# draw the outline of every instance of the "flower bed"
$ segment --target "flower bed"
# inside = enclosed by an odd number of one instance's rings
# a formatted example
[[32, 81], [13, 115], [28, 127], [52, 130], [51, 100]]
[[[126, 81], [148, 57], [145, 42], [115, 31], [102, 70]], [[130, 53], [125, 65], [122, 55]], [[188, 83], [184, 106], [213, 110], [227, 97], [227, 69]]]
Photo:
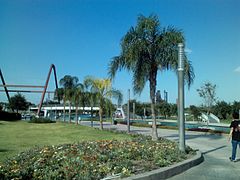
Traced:
[[133, 135], [133, 139], [130, 141], [104, 140], [100, 141], [87, 141], [78, 143], [53, 146], [48, 146], [40, 148], [35, 148], [20, 154], [6, 161], [2, 164], [0, 164], [0, 179], [54, 179], [58, 176], [58, 179], [101, 179], [110, 176], [116, 176], [123, 177], [135, 174], [170, 165], [183, 160], [187, 158], [189, 154], [195, 153], [189, 148], [187, 149], [187, 153], [183, 153], [178, 150], [178, 146], [175, 143], [165, 139], [161, 139], [157, 141], [151, 141], [151, 137], [147, 137], [140, 135]]

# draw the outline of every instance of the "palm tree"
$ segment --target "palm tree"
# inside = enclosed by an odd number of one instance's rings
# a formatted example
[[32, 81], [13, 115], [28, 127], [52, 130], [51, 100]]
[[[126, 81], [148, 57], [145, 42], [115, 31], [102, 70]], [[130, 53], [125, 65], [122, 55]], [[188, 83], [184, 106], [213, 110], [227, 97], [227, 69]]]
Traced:
[[69, 102], [69, 122], [71, 122], [71, 103], [74, 93], [73, 94], [74, 90], [73, 89], [75, 88], [78, 82], [79, 81], [77, 77], [68, 75], [66, 75], [61, 79], [60, 80], [60, 85], [63, 86], [64, 92], [64, 98], [63, 96], [64, 104], [64, 122], [65, 120], [65, 105], [67, 99]]
[[90, 109], [91, 113], [91, 127], [93, 127], [93, 106], [96, 106], [97, 102], [97, 97], [96, 93], [92, 92], [85, 92], [85, 95], [88, 100], [89, 106], [90, 104], [91, 110]]
[[114, 105], [110, 99], [106, 99], [105, 104], [105, 112], [108, 118], [109, 117], [111, 120], [111, 122], [113, 122], [113, 118], [112, 120], [113, 116], [112, 118], [113, 113], [114, 109], [116, 110], [114, 106]]
[[63, 120], [65, 123], [65, 111], [66, 99], [64, 93], [64, 88], [59, 88], [55, 90], [55, 93], [54, 98], [57, 99], [59, 98], [60, 101], [63, 101], [64, 107], [63, 111], [64, 117], [63, 115]]
[[[118, 70], [126, 69], [133, 72], [133, 89], [135, 94], [141, 94], [146, 82], [149, 82], [150, 90], [151, 108], [153, 125], [152, 132], [152, 137], [154, 141], [158, 138], [156, 125], [155, 106], [155, 99], [157, 80], [157, 75], [158, 71], [172, 70], [177, 72], [178, 60], [178, 50], [177, 46], [179, 42], [184, 43], [183, 33], [179, 30], [173, 27], [162, 28], [159, 21], [157, 16], [153, 15], [146, 17], [139, 15], [136, 27], [131, 27], [130, 29], [123, 38], [121, 42], [121, 52], [119, 56], [114, 57], [111, 61], [109, 65], [109, 75], [112, 80], [115, 76]], [[184, 56], [185, 70], [185, 78], [189, 88], [193, 81], [194, 75], [193, 68], [190, 61], [189, 62], [185, 54]]]
[[74, 94], [73, 99], [74, 97], [75, 109], [76, 107], [75, 112], [76, 116], [75, 119], [77, 125], [78, 123], [78, 110], [79, 104], [84, 94], [84, 85], [80, 83], [79, 83], [74, 90]]
[[87, 87], [91, 87], [91, 91], [92, 93], [96, 93], [97, 101], [98, 99], [99, 109], [100, 125], [100, 129], [103, 130], [103, 121], [102, 117], [104, 105], [106, 101], [107, 98], [111, 98], [112, 97], [117, 99], [121, 101], [122, 99], [122, 95], [120, 91], [118, 90], [112, 89], [111, 83], [110, 79], [96, 79], [92, 77], [86, 77], [84, 81], [84, 85], [85, 83]]

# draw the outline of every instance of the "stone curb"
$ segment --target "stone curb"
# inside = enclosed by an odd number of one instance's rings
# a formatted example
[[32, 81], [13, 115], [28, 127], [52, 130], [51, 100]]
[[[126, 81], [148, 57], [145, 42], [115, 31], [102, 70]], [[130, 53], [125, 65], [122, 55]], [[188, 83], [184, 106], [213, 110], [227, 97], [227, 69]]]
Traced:
[[195, 156], [182, 162], [180, 162], [176, 164], [169, 167], [166, 167], [155, 170], [148, 172], [136, 175], [126, 178], [123, 179], [125, 180], [153, 180], [166, 179], [178, 174], [179, 174], [199, 164], [204, 161], [204, 158], [201, 152], [199, 151], [197, 151]]

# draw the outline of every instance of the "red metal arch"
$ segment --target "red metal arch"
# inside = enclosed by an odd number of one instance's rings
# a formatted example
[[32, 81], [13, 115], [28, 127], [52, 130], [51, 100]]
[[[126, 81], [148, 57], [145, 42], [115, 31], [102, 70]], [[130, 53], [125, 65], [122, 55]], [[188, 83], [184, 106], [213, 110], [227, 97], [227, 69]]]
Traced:
[[[47, 78], [44, 88], [42, 95], [42, 98], [41, 98], [37, 114], [37, 116], [39, 116], [41, 109], [42, 105], [46, 92], [48, 85], [48, 84], [52, 70], [52, 69], [54, 70], [54, 74], [55, 80], [56, 89], [58, 89], [58, 85], [56, 73], [56, 69], [54, 64], [51, 64]], [[58, 102], [60, 102], [59, 96], [57, 94], [58, 98]]]
[[[52, 70], [54, 71], [55, 84], [57, 90], [58, 88], [58, 84], [57, 80], [56, 69], [54, 64], [51, 64], [46, 81], [45, 86], [23, 85], [6, 85], [4, 79], [1, 69], [0, 70], [0, 74], [2, 82], [2, 86], [1, 84], [0, 87], [4, 87], [5, 92], [9, 102], [10, 104], [10, 99], [9, 92], [19, 92], [38, 93], [42, 93], [42, 96], [39, 105], [37, 115], [38, 117], [40, 114], [40, 113], [42, 105], [46, 92], [49, 93], [54, 93], [54, 91], [47, 91], [47, 89], [50, 77]], [[32, 91], [26, 90], [8, 90], [7, 87], [11, 87], [18, 88], [16, 87], [25, 88], [44, 88], [43, 91], [36, 91], [30, 90]], [[60, 102], [59, 96], [57, 94], [58, 102]]]

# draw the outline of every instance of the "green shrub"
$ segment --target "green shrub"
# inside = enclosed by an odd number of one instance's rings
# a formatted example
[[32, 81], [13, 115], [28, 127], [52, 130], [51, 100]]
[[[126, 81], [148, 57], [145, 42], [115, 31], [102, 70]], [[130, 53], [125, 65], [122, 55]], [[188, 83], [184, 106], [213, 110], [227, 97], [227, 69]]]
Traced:
[[47, 118], [41, 118], [43, 117], [39, 118], [35, 117], [28, 122], [30, 123], [54, 123], [57, 121], [53, 121]]
[[[111, 175], [123, 177], [169, 165], [187, 158], [187, 154], [180, 152], [176, 143], [162, 138], [157, 141], [152, 141], [150, 137], [146, 137], [142, 135], [132, 135], [134, 139], [127, 141], [108, 140], [94, 141], [85, 141], [80, 143], [59, 145], [57, 146], [47, 146], [40, 148], [35, 148], [20, 154], [19, 155], [7, 160], [2, 164], [0, 164], [0, 179], [56, 179], [57, 176], [60, 179], [101, 179]], [[193, 151], [188, 149], [188, 153], [193, 153]]]
[[21, 120], [21, 114], [17, 113], [12, 113], [4, 111], [0, 111], [0, 120], [9, 121], [16, 121]]

